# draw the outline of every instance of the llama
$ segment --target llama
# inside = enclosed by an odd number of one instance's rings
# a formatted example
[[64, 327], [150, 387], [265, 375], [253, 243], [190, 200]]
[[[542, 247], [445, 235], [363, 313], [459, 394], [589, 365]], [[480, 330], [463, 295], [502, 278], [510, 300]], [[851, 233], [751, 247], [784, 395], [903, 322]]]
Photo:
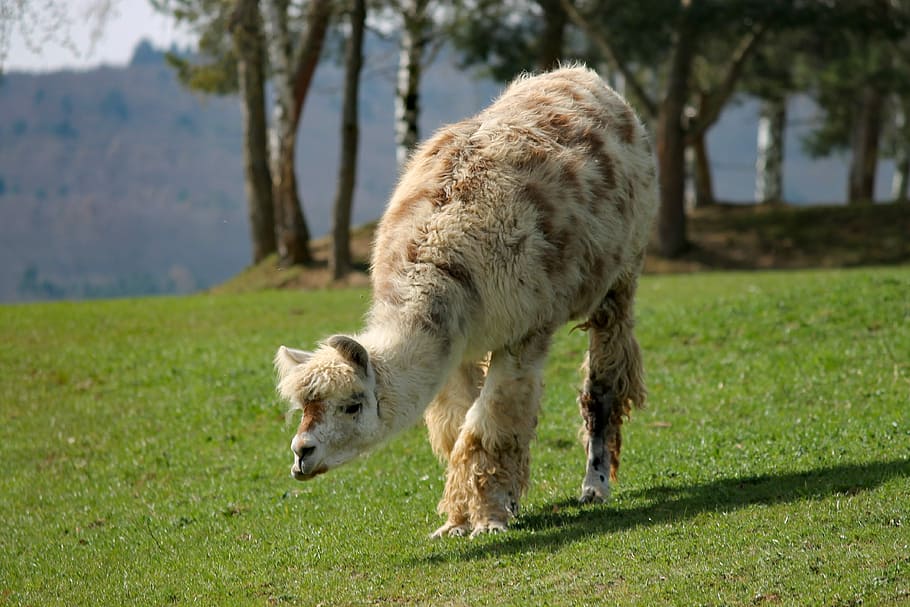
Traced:
[[642, 406], [645, 396], [640, 349], [633, 333], [633, 300], [658, 199], [654, 163], [646, 132], [631, 108], [590, 69], [571, 66], [533, 77], [520, 77], [489, 107], [475, 117], [440, 129], [413, 153], [378, 227], [371, 260], [373, 299], [364, 330], [355, 336], [334, 335], [311, 353], [281, 346], [275, 358], [279, 393], [303, 414], [292, 443], [294, 479], [307, 480], [332, 469], [424, 418], [433, 452], [447, 465], [445, 489], [437, 511], [447, 519], [432, 537], [505, 531], [529, 483], [529, 445], [534, 435], [542, 389], [542, 371], [553, 332], [573, 319], [588, 333], [589, 347], [582, 367], [586, 377], [578, 398], [587, 461], [580, 501], [597, 502], [606, 499], [620, 463], [621, 425], [633, 406]]

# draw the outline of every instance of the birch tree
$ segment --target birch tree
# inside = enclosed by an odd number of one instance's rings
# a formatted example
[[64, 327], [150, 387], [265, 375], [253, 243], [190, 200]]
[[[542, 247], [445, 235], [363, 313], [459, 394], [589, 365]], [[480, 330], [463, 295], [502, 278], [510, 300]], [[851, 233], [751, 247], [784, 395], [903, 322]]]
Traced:
[[309, 231], [303, 215], [297, 189], [295, 167], [297, 125], [294, 120], [294, 109], [292, 59], [292, 48], [288, 24], [288, 0], [263, 0], [268, 31], [268, 51], [271, 64], [274, 102], [270, 135], [270, 150], [273, 186], [274, 190], [276, 241], [280, 265], [289, 265], [309, 262], [311, 258], [309, 247]]
[[400, 172], [419, 140], [418, 122], [419, 116], [419, 88], [421, 76], [421, 66], [429, 22], [427, 14], [428, 0], [401, 0], [399, 9], [402, 20], [401, 38], [395, 100], [395, 125], [396, 159]]
[[296, 41], [292, 39], [289, 27], [289, 0], [263, 0], [268, 39], [268, 52], [272, 69], [274, 97], [273, 119], [270, 142], [277, 247], [280, 265], [305, 264], [312, 260], [309, 244], [310, 235], [303, 213], [298, 191], [295, 168], [297, 132], [304, 103], [323, 47], [332, 9], [331, 0], [310, 0], [308, 7], [305, 28]]
[[786, 97], [779, 97], [772, 99], [765, 99], [761, 101], [757, 133], [757, 152], [755, 198], [758, 203], [783, 202], [784, 135], [786, 118]]
[[766, 43], [755, 55], [747, 67], [743, 80], [743, 91], [759, 100], [759, 112], [756, 144], [757, 152], [755, 171], [755, 200], [760, 203], [784, 202], [784, 182], [785, 150], [784, 146], [788, 98], [803, 88], [799, 75], [803, 70], [804, 62], [801, 58], [805, 49], [813, 49], [815, 40], [810, 31], [786, 30], [771, 33]]

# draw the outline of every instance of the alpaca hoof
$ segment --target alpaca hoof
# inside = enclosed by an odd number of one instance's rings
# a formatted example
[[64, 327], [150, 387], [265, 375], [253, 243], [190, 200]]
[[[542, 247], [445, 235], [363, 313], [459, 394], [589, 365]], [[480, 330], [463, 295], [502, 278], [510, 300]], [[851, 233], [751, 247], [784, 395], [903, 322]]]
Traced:
[[487, 534], [493, 534], [504, 533], [508, 528], [508, 524], [505, 522], [495, 520], [491, 520], [477, 525], [471, 533], [471, 538], [474, 538], [480, 535]]
[[470, 528], [467, 523], [459, 524], [448, 522], [436, 530], [430, 535], [430, 539], [437, 539], [448, 536], [449, 537], [462, 537], [468, 534]]
[[605, 502], [608, 498], [609, 494], [605, 495], [597, 489], [592, 487], [584, 487], [578, 501], [581, 504], [597, 504]]

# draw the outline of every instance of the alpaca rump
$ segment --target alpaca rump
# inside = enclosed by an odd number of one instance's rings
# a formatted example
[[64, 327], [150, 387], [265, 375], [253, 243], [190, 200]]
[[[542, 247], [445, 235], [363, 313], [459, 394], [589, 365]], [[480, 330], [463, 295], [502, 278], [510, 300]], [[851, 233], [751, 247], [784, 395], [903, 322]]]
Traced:
[[634, 294], [658, 199], [654, 163], [646, 132], [630, 107], [591, 70], [576, 66], [514, 81], [492, 105], [473, 118], [442, 128], [413, 153], [378, 227], [371, 259], [373, 300], [363, 331], [353, 336], [332, 336], [310, 353], [281, 346], [275, 358], [280, 394], [302, 412], [302, 422], [292, 442], [294, 478], [305, 480], [338, 466], [424, 417], [434, 452], [447, 465], [446, 486], [438, 508], [447, 520], [433, 535], [462, 535], [504, 530], [517, 513], [530, 476], [529, 445], [534, 435], [542, 389], [542, 372], [553, 332], [573, 319], [588, 333], [589, 345], [584, 364], [585, 380], [578, 399], [587, 464], [580, 497], [583, 502], [606, 500], [619, 465], [622, 420], [645, 399], [641, 353], [634, 335]]

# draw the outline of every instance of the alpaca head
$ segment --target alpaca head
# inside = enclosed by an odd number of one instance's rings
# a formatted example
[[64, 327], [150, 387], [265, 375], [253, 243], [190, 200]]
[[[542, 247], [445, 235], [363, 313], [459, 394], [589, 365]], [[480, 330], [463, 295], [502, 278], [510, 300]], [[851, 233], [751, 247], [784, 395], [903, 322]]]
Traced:
[[375, 372], [368, 354], [361, 344], [347, 336], [336, 335], [328, 339], [315, 352], [305, 352], [280, 346], [275, 358], [275, 366], [279, 376], [278, 391], [296, 409], [302, 411], [302, 419], [291, 445], [294, 456], [292, 475], [299, 480], [308, 480], [346, 462], [381, 440], [383, 434], [379, 414]]

